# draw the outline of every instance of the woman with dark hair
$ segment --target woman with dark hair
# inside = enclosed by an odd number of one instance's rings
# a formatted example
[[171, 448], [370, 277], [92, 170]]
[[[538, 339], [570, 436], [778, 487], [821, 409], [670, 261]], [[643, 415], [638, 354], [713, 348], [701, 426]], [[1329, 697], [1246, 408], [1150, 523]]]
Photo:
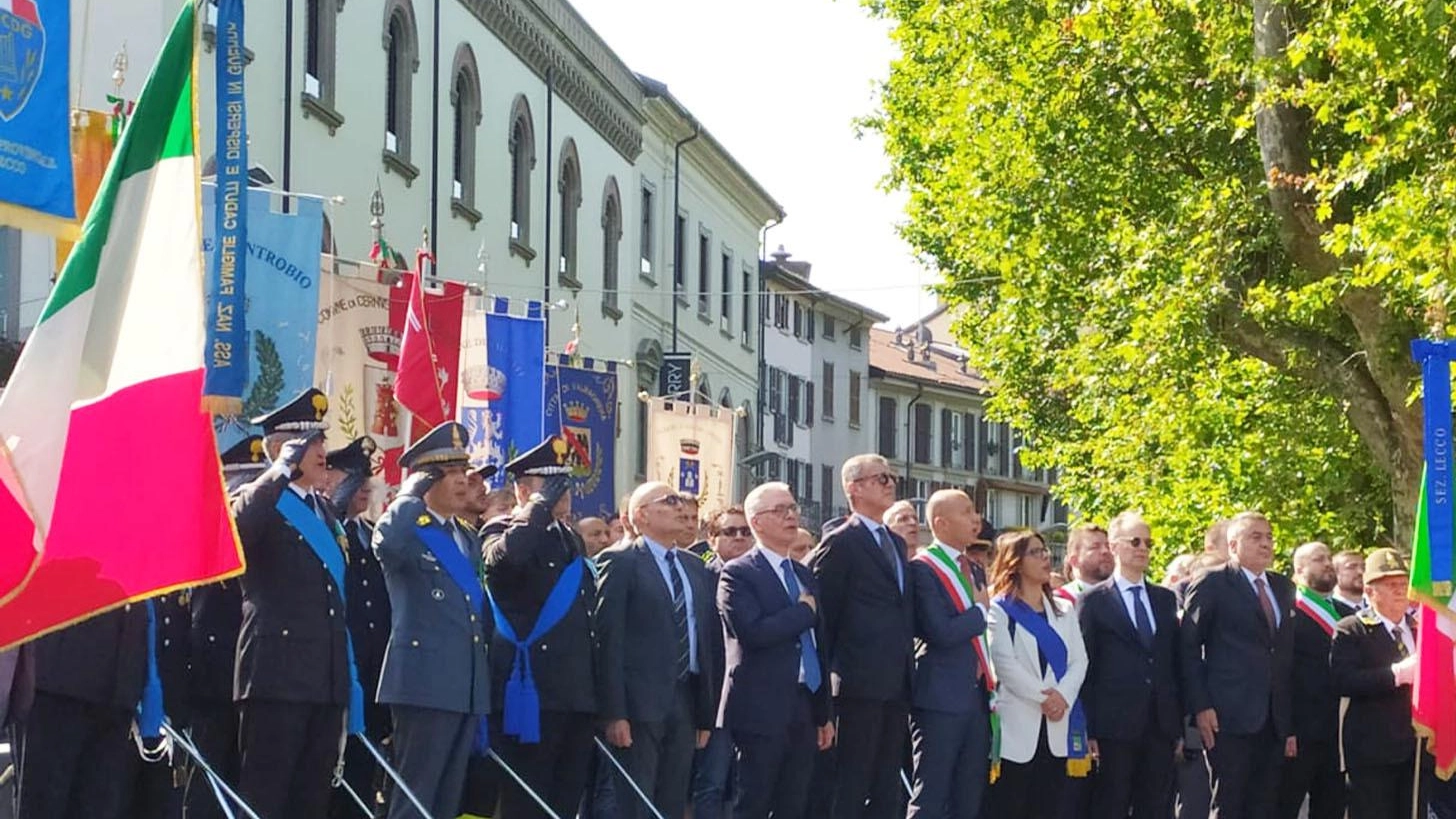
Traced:
[[996, 540], [995, 558], [990, 571], [990, 652], [998, 684], [996, 706], [1001, 728], [999, 772], [989, 790], [987, 815], [1002, 819], [1056, 816], [1066, 775], [1084, 775], [1088, 766], [1086, 729], [1078, 694], [1088, 665], [1078, 621], [1071, 603], [1053, 597], [1050, 581], [1052, 559], [1040, 534], [1025, 529], [1004, 531]]

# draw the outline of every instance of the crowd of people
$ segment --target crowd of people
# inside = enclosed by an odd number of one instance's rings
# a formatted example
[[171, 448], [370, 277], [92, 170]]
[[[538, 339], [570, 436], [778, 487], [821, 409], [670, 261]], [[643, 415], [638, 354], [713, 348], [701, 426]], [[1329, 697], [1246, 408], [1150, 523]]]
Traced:
[[[0, 656], [0, 720], [15, 736], [19, 819], [225, 817], [231, 788], [260, 819], [379, 816], [647, 818], [1015, 819], [1240, 818], [1456, 816], [1410, 723], [1417, 641], [1403, 556], [1388, 548], [1363, 556], [1308, 542], [1294, 551], [1292, 577], [1275, 572], [1271, 522], [1251, 511], [1210, 526], [1203, 553], [1174, 558], [1161, 585], [1148, 575], [1155, 547], [1149, 523], [1133, 511], [1070, 531], [1060, 571], [1042, 534], [1025, 528], [994, 533], [966, 492], [939, 490], [918, 507], [896, 497], [895, 474], [881, 455], [855, 455], [840, 470], [849, 514], [809, 533], [789, 485], [763, 482], [730, 509], [699, 510], [697, 500], [657, 481], [635, 487], [614, 517], [572, 517], [569, 447], [554, 436], [505, 464], [510, 489], [488, 489], [497, 466], [471, 464], [463, 426], [447, 422], [416, 441], [399, 459], [408, 477], [377, 522], [368, 519], [374, 446], [368, 437], [326, 452], [327, 399], [315, 389], [256, 421], [263, 432], [223, 454], [246, 574], [109, 611]], [[137, 704], [157, 682], [178, 744], [137, 736]]]

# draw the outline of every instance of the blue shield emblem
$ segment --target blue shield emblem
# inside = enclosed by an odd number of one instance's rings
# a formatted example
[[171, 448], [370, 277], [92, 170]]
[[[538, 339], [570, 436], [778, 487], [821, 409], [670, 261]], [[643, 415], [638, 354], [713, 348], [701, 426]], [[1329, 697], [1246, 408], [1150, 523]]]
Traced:
[[679, 471], [679, 491], [694, 495], [699, 494], [701, 489], [699, 466], [699, 460], [691, 458], [680, 458]]
[[46, 37], [39, 15], [36, 0], [11, 0], [0, 5], [0, 120], [10, 121], [24, 109], [43, 71]]

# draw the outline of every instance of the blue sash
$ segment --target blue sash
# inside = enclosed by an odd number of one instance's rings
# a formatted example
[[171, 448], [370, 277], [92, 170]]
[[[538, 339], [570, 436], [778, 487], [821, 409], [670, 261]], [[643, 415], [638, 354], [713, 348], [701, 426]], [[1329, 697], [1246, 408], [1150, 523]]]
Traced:
[[524, 640], [518, 639], [514, 630], [488, 590], [487, 595], [491, 605], [497, 633], [515, 645], [516, 651], [510, 676], [504, 689], [503, 734], [517, 737], [521, 743], [533, 744], [540, 741], [540, 702], [530, 665], [530, 648], [559, 623], [569, 611], [579, 591], [583, 571], [584, 559], [579, 557], [566, 566], [544, 603], [533, 628]]
[[154, 602], [150, 599], [145, 602], [147, 615], [146, 676], [141, 698], [137, 706], [137, 721], [138, 733], [144, 739], [160, 739], [164, 716], [164, 706], [162, 685], [158, 670], [156, 642], [157, 629]]
[[[341, 532], [334, 533], [297, 494], [285, 486], [276, 505], [277, 511], [299, 532], [329, 574], [342, 602], [345, 597], [345, 561], [343, 548], [340, 544]], [[350, 681], [347, 726], [348, 733], [361, 735], [364, 731], [364, 696], [357, 670], [352, 639], [346, 626], [345, 630], [347, 662]]]
[[[423, 525], [416, 524], [416, 534], [455, 584], [467, 597], [476, 616], [483, 617], [484, 590], [470, 560], [466, 557], [453, 537], [433, 516], [426, 514], [430, 521]], [[489, 748], [489, 738], [486, 719], [483, 715], [478, 721], [472, 751], [475, 756], [484, 756]]]
[[[1069, 660], [1067, 646], [1048, 620], [1018, 598], [1007, 595], [998, 597], [996, 601], [1015, 625], [1027, 631], [1036, 641], [1038, 649], [1059, 682], [1066, 676]], [[1068, 730], [1067, 757], [1073, 759], [1083, 759], [1087, 753], [1087, 736], [1085, 715], [1079, 697], [1071, 705], [1068, 716]], [[1048, 612], [1048, 616], [1057, 616], [1052, 612]]]

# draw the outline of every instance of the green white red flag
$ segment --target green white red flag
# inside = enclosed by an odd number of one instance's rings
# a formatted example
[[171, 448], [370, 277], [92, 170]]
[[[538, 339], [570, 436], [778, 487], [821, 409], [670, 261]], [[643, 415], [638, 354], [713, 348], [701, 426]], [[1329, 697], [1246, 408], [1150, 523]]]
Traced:
[[194, 84], [195, 8], [188, 2], [175, 23], [113, 157], [76, 245], [57, 281], [0, 400], [0, 647], [23, 641], [130, 601], [235, 574], [241, 569], [242, 555], [227, 507], [211, 419], [201, 408], [204, 367], [204, 301]]
[[1427, 738], [1429, 751], [1434, 755], [1437, 774], [1443, 779], [1449, 779], [1456, 771], [1456, 655], [1456, 611], [1452, 607], [1452, 584], [1448, 581], [1433, 580], [1432, 563], [1434, 549], [1427, 520], [1427, 481], [1424, 475], [1416, 515], [1416, 531], [1413, 543], [1410, 581], [1412, 598], [1420, 604], [1417, 638], [1418, 667], [1413, 695], [1413, 720], [1418, 732]]

